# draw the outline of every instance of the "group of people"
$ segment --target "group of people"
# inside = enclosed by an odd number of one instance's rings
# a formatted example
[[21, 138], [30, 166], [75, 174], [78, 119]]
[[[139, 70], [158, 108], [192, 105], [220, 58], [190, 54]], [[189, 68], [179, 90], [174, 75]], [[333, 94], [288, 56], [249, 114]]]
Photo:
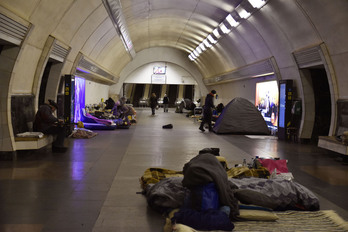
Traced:
[[[68, 149], [64, 146], [64, 142], [66, 135], [66, 128], [64, 124], [64, 120], [58, 118], [54, 116], [54, 112], [58, 109], [57, 103], [50, 99], [47, 103], [40, 106], [38, 111], [35, 116], [33, 127], [34, 131], [39, 132], [46, 134], [51, 134], [56, 135], [56, 139], [54, 141], [52, 145], [52, 152], [64, 152]], [[119, 101], [115, 102], [109, 97], [106, 108], [110, 108], [112, 106], [111, 110], [113, 114], [118, 118], [122, 118], [128, 123], [130, 124], [128, 116], [136, 114], [134, 108], [126, 104], [126, 97], [121, 97]], [[216, 94], [216, 90], [212, 90], [206, 97], [205, 103], [203, 111], [203, 118], [199, 128], [203, 133], [205, 130], [203, 125], [208, 124], [209, 131], [212, 131], [212, 111], [214, 107], [213, 99]], [[157, 95], [153, 92], [149, 100], [150, 102], [150, 106], [152, 111], [152, 115], [155, 115], [155, 111], [158, 105]], [[163, 104], [164, 112], [168, 112], [169, 97], [165, 94], [163, 100]]]
[[[129, 125], [130, 124], [129, 117], [127, 116], [132, 116], [136, 113], [133, 107], [129, 105], [126, 104], [126, 99], [125, 97], [121, 97], [119, 101], [115, 102], [111, 109], [112, 114], [117, 118], [121, 118], [122, 119]], [[110, 97], [109, 99], [111, 99]]]
[[[155, 93], [152, 93], [150, 98], [149, 99], [149, 103], [151, 108], [152, 114], [153, 115], [155, 115], [156, 108], [158, 107], [158, 101], [157, 97]], [[169, 100], [168, 96], [167, 95], [166, 93], [163, 98], [163, 104], [164, 112], [168, 112]]]
[[[65, 137], [67, 137], [68, 128], [70, 128], [70, 121], [69, 125], [65, 125], [64, 120], [56, 117], [55, 113], [58, 108], [58, 104], [52, 100], [48, 100], [48, 103], [42, 104], [39, 108], [35, 116], [33, 127], [34, 132], [42, 132], [42, 133], [55, 136], [55, 139], [52, 144], [52, 152], [64, 152], [68, 149], [65, 146]], [[135, 115], [135, 111], [134, 108], [126, 104], [126, 97], [121, 97], [119, 101], [115, 102], [110, 97], [106, 102], [106, 109], [111, 109], [111, 111], [116, 118], [122, 118], [127, 124], [131, 124], [130, 123], [128, 115]]]
[[[203, 117], [199, 129], [203, 132], [205, 131], [204, 126], [206, 123], [208, 126], [209, 131], [213, 131], [212, 128], [212, 123], [213, 109], [215, 108], [214, 103], [214, 97], [216, 96], [216, 92], [215, 90], [211, 90], [211, 91], [206, 97], [204, 106], [203, 111]], [[152, 115], [155, 115], [155, 111], [158, 104], [157, 98], [155, 93], [152, 93], [152, 94], [149, 100], [150, 106], [152, 111]], [[169, 100], [166, 94], [165, 93], [163, 100], [164, 112], [168, 112], [168, 106]]]

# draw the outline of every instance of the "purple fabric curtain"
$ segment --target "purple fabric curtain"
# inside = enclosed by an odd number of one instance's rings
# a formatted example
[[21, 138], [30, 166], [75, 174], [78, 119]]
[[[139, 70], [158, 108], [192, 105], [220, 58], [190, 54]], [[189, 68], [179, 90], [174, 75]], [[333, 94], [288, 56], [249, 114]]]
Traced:
[[75, 77], [75, 97], [74, 116], [74, 123], [76, 123], [79, 121], [81, 121], [82, 115], [83, 114], [82, 109], [85, 108], [85, 79], [77, 77]]

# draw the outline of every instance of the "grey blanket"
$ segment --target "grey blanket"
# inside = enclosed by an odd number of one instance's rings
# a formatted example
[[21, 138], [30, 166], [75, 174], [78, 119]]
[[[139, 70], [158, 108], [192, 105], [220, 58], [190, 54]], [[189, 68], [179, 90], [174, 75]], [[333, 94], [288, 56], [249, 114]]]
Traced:
[[[259, 192], [271, 198], [274, 202], [274, 207], [269, 207], [278, 210], [291, 210], [295, 209], [300, 210], [302, 205], [304, 210], [319, 210], [319, 200], [312, 192], [303, 186], [293, 181], [289, 181], [280, 179], [245, 178], [244, 178], [242, 179], [229, 179], [230, 182], [236, 185], [241, 189], [247, 189], [252, 190], [250, 195], [248, 197], [253, 199], [252, 204], [261, 206], [265, 206], [268, 202], [261, 202], [265, 198], [255, 197], [254, 191]], [[149, 206], [158, 212], [163, 213], [170, 209], [179, 208], [184, 204], [184, 200], [189, 192], [187, 189], [182, 186], [183, 177], [174, 177], [161, 180], [160, 182], [148, 186], [146, 190], [146, 196]], [[257, 198], [260, 202], [255, 202]]]
[[230, 178], [229, 181], [238, 186], [239, 189], [247, 189], [259, 192], [273, 199], [276, 206], [275, 210], [320, 210], [319, 199], [308, 189], [302, 185], [298, 183], [284, 179], [278, 178], [274, 179], [270, 179], [256, 178], [252, 177], [248, 178], [238, 179]]
[[157, 183], [153, 185], [153, 184], [148, 185], [145, 191], [147, 201], [149, 206], [159, 212], [164, 214], [168, 210], [179, 208], [183, 205], [185, 197], [189, 194], [188, 190], [182, 186], [182, 177], [173, 177], [164, 179]]

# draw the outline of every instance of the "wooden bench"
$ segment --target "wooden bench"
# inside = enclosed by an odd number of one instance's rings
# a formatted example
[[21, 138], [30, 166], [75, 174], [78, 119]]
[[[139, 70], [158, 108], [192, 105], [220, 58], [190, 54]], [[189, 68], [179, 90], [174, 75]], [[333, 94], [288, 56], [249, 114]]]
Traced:
[[53, 136], [51, 135], [45, 135], [41, 138], [31, 137], [15, 137], [16, 150], [30, 150], [39, 149], [53, 142]]
[[318, 147], [319, 147], [333, 151], [344, 155], [348, 155], [348, 146], [339, 141], [333, 136], [319, 136]]

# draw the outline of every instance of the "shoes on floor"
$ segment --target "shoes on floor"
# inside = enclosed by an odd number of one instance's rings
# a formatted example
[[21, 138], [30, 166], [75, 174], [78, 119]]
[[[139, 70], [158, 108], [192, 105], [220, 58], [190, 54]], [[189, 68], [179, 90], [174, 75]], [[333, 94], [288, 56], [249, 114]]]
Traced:
[[173, 125], [172, 124], [168, 124], [161, 127], [164, 129], [172, 129], [173, 127]]
[[199, 131], [200, 129], [203, 133], [205, 131], [203, 127], [199, 127]]

